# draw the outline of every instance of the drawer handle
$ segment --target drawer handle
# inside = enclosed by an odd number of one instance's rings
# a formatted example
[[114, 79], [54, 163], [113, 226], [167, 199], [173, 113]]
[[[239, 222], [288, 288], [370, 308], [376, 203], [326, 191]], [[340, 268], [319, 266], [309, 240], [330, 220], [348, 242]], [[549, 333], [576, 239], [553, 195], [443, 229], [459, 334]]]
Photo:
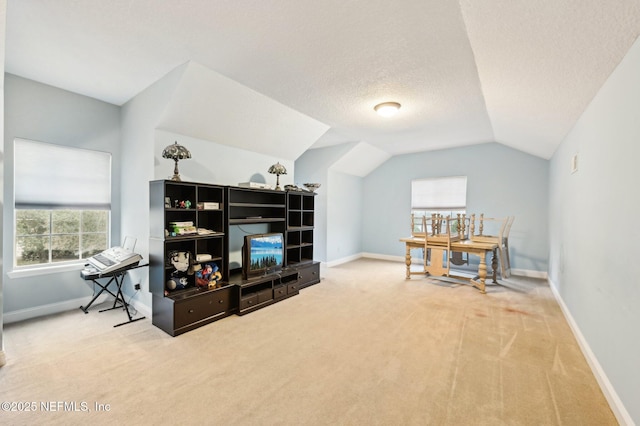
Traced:
[[219, 300], [218, 303], [221, 304], [225, 301], [223, 300]]
[[254, 302], [250, 300], [249, 302], [248, 300], [248, 304], [252, 304]]
[[194, 311], [195, 310], [191, 309], [187, 312], [189, 313], [193, 313]]

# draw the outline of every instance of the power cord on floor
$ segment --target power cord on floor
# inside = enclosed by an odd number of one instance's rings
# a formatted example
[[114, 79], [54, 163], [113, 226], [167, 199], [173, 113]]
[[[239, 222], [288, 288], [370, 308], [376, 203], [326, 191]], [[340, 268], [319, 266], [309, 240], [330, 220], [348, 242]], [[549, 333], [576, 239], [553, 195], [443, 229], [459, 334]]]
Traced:
[[136, 289], [136, 290], [133, 295], [130, 296], [128, 301], [127, 304], [129, 312], [132, 317], [137, 315], [138, 312], [136, 308], [131, 304], [131, 300], [135, 297], [134, 296], [140, 292], [140, 289]]

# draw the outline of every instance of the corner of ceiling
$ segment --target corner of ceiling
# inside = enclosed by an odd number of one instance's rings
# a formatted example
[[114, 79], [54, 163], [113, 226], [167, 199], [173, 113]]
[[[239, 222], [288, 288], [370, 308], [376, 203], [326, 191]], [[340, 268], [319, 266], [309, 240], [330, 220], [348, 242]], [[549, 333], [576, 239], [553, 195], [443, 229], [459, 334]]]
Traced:
[[181, 78], [158, 125], [161, 129], [197, 138], [289, 160], [295, 160], [324, 134], [329, 126], [275, 101], [198, 63], [192, 61], [187, 63]]
[[334, 162], [330, 169], [359, 177], [364, 177], [374, 170], [391, 157], [390, 154], [365, 142], [359, 142], [353, 144], [343, 155]]

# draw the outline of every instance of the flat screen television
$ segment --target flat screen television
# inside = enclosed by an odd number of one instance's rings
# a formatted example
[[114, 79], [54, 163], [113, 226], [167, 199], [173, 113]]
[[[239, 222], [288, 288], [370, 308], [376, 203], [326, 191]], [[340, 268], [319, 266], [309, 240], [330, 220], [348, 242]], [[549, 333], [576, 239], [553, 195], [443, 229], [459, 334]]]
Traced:
[[284, 255], [284, 237], [282, 233], [267, 233], [265, 234], [257, 234], [247, 235], [244, 237], [242, 270], [243, 272], [243, 279], [249, 279], [253, 277], [261, 276], [280, 271], [283, 267]]

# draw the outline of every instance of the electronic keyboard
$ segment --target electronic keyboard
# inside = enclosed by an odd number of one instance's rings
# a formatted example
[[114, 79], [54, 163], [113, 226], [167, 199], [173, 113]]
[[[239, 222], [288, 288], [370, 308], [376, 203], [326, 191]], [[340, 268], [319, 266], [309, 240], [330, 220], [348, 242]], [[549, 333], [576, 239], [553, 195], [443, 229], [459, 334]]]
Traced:
[[103, 274], [124, 268], [130, 266], [135, 266], [142, 260], [142, 256], [124, 248], [116, 246], [108, 249], [87, 259], [91, 268], [92, 266], [96, 273]]

